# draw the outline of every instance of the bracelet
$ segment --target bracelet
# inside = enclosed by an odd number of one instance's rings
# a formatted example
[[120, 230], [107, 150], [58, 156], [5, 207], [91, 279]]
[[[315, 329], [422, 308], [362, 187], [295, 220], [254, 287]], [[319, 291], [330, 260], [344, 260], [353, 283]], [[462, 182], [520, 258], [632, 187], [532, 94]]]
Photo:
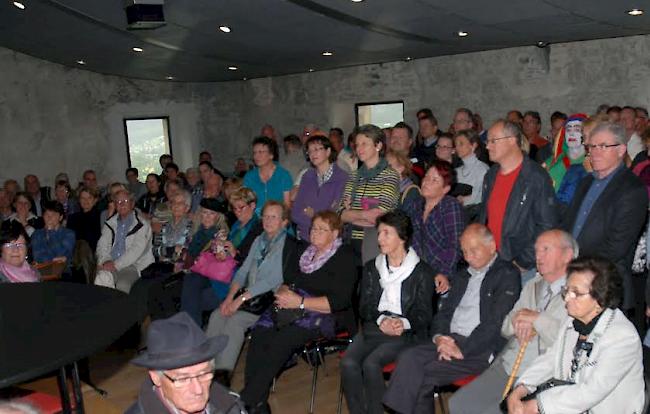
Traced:
[[299, 306], [299, 309], [303, 310], [305, 309], [305, 305], [304, 302], [305, 298], [303, 297], [301, 297], [301, 302]]

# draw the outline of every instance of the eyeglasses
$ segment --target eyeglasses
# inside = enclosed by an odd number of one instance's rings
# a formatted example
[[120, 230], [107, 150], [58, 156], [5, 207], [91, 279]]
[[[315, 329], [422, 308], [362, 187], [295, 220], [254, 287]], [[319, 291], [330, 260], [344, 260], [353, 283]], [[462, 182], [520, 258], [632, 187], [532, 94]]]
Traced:
[[209, 382], [213, 379], [214, 375], [214, 371], [208, 371], [210, 372], [201, 373], [197, 375], [193, 376], [184, 377], [178, 378], [173, 378], [164, 372], [161, 373], [171, 382], [175, 388], [182, 388], [188, 386], [191, 382], [192, 379], [196, 379], [200, 382]]
[[488, 138], [486, 141], [486, 145], [492, 145], [496, 144], [496, 142], [501, 140], [510, 138], [514, 138], [514, 136], [502, 136], [504, 137], [494, 138]]
[[125, 205], [129, 203], [131, 201], [127, 199], [126, 200], [122, 199], [123, 200], [117, 200], [114, 202], [118, 205]]
[[10, 249], [16, 249], [26, 248], [26, 243], [14, 242], [8, 242], [3, 244], [3, 248]]
[[601, 150], [601, 151], [605, 150], [609, 148], [616, 147], [623, 144], [617, 143], [613, 144], [583, 144], [583, 145], [588, 153], [589, 152], [595, 149]]
[[590, 292], [582, 293], [575, 290], [573, 290], [566, 286], [565, 286], [561, 288], [561, 295], [563, 299], [571, 298], [575, 298], [578, 299], [584, 296], [590, 295], [592, 293]]

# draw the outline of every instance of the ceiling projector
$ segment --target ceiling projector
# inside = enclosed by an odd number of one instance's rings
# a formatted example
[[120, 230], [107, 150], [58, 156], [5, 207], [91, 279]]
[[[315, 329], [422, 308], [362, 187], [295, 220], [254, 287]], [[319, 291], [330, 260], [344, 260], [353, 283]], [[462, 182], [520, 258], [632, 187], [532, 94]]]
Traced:
[[161, 27], [166, 24], [164, 17], [163, 8], [164, 0], [125, 0], [125, 9], [127, 17], [127, 30], [138, 30], [153, 29]]

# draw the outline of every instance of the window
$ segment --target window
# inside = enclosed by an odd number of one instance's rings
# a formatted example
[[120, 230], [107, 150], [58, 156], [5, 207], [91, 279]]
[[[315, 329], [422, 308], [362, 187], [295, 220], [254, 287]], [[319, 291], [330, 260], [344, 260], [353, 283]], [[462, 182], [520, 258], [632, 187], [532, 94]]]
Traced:
[[169, 131], [169, 117], [154, 118], [124, 119], [129, 165], [128, 166], [138, 168], [140, 177], [145, 176], [150, 173], [160, 173], [161, 168], [159, 162], [159, 157], [164, 154], [171, 154], [171, 145]]
[[395, 124], [404, 120], [404, 105], [403, 101], [391, 101], [389, 102], [361, 103], [355, 105], [356, 117], [357, 125], [373, 124], [381, 128], [386, 128], [394, 126]]

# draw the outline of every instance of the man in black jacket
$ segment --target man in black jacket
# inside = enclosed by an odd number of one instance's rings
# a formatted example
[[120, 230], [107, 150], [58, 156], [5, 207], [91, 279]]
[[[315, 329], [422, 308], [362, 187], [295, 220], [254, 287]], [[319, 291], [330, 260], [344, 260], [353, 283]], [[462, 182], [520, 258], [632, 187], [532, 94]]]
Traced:
[[482, 197], [482, 209], [479, 222], [484, 223], [495, 236], [497, 249], [501, 258], [515, 264], [522, 272], [534, 268], [535, 262], [534, 243], [538, 236], [545, 231], [558, 226], [558, 216], [554, 190], [548, 173], [539, 165], [524, 154], [521, 148], [525, 138], [517, 124], [504, 120], [497, 120], [488, 131], [487, 146], [490, 159], [495, 163], [487, 173], [484, 179]]
[[132, 360], [133, 364], [147, 368], [149, 376], [143, 384], [136, 402], [127, 410], [126, 414], [201, 413], [246, 414], [244, 408], [237, 395], [212, 380], [214, 375], [214, 356], [224, 348], [229, 339], [224, 336], [207, 338], [205, 334], [186, 313], [181, 312], [169, 318], [152, 322], [149, 328], [147, 350]]
[[496, 251], [496, 245], [492, 234], [484, 225], [470, 224], [461, 237], [461, 248], [469, 267], [457, 273], [453, 279], [455, 283], [450, 290], [448, 298], [442, 300], [440, 309], [433, 319], [433, 344], [420, 345], [409, 349], [401, 354], [383, 401], [385, 405], [399, 413], [434, 413], [433, 395], [435, 386], [445, 385], [467, 376], [479, 374], [488, 367], [492, 355], [496, 355], [504, 344], [504, 339], [499, 335], [503, 320], [518, 298], [521, 289], [520, 274], [513, 264], [500, 258]]
[[631, 309], [634, 304], [634, 290], [638, 290], [641, 305], [636, 312], [643, 318], [643, 285], [633, 288], [632, 283], [631, 268], [636, 244], [643, 229], [648, 207], [648, 195], [644, 184], [622, 163], [626, 153], [626, 139], [625, 130], [619, 125], [611, 123], [602, 123], [594, 128], [585, 144], [594, 173], [583, 178], [577, 188], [562, 225], [579, 242], [581, 254], [601, 256], [612, 261], [623, 278], [624, 294], [623, 309]]

